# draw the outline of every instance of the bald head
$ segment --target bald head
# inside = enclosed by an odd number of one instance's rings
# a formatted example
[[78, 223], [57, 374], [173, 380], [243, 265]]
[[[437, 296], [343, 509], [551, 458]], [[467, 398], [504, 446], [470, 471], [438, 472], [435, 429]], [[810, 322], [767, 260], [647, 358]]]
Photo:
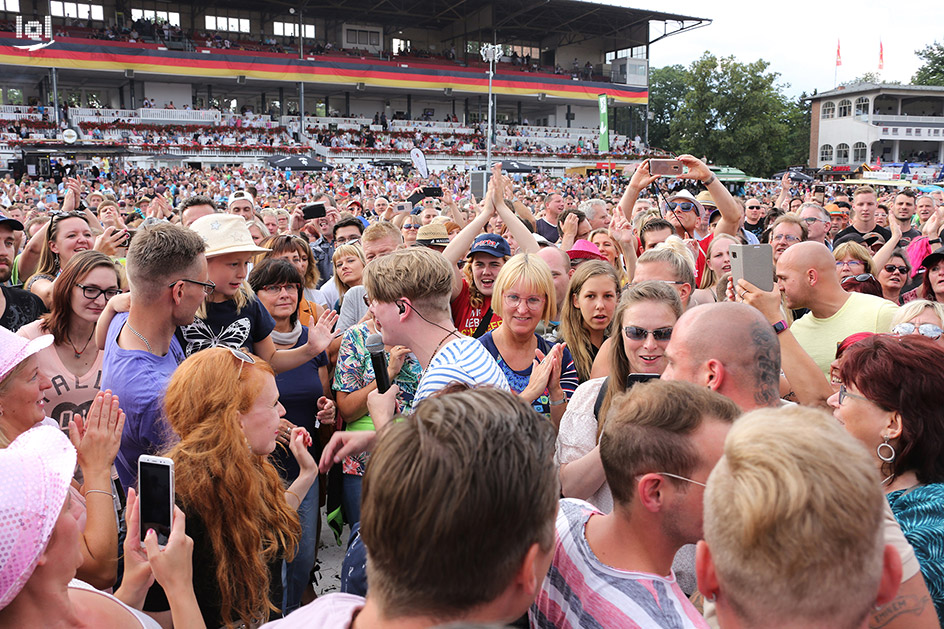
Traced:
[[724, 302], [698, 306], [687, 311], [676, 324], [667, 351], [671, 364], [664, 376], [670, 379], [686, 380], [701, 386], [709, 386], [738, 403], [744, 410], [776, 404], [779, 399], [779, 380], [781, 359], [779, 343], [770, 323], [756, 309], [744, 304]]
[[816, 270], [821, 275], [828, 270], [835, 274], [835, 259], [827, 247], [821, 242], [806, 241], [798, 243], [784, 251], [778, 262], [778, 270], [781, 264], [802, 272], [810, 269]]

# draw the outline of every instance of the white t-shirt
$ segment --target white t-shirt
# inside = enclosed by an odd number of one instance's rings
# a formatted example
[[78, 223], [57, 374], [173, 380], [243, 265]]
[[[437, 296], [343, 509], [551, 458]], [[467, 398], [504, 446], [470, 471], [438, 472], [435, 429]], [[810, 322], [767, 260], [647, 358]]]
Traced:
[[477, 339], [463, 336], [447, 343], [435, 354], [420, 379], [414, 403], [418, 402], [454, 382], [461, 382], [471, 386], [488, 385], [507, 391], [511, 390], [497, 362]]
[[346, 629], [350, 627], [356, 614], [364, 607], [365, 599], [359, 596], [343, 593], [332, 593], [318, 598], [310, 603], [299, 608], [284, 618], [264, 624], [261, 628], [278, 629]]

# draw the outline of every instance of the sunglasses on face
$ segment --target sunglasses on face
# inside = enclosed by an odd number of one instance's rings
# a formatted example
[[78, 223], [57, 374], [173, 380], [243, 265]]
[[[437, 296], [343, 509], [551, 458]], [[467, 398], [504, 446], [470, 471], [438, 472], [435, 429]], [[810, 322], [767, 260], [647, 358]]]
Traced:
[[759, 205], [750, 205], [745, 207], [747, 208], [745, 209], [761, 209], [761, 206]]
[[940, 338], [944, 332], [941, 327], [928, 323], [921, 324], [916, 326], [913, 322], [905, 322], [893, 327], [892, 333], [900, 335], [908, 335], [916, 333], [934, 340]]
[[892, 264], [888, 264], [884, 266], [884, 270], [889, 273], [893, 273], [897, 271], [898, 273], [903, 274], [907, 274], [908, 270], [908, 266], [899, 266]]
[[684, 212], [689, 212], [695, 210], [696, 208], [695, 204], [691, 202], [677, 202], [673, 203], [671, 202], [668, 204], [669, 210], [680, 210]]
[[656, 342], [669, 342], [673, 329], [672, 327], [660, 328], [653, 330], [649, 330], [636, 326], [627, 326], [622, 329], [627, 338], [634, 341], [644, 341], [651, 334]]
[[405, 229], [413, 229], [417, 230], [422, 226], [421, 224], [405, 223], [403, 225], [404, 230]]

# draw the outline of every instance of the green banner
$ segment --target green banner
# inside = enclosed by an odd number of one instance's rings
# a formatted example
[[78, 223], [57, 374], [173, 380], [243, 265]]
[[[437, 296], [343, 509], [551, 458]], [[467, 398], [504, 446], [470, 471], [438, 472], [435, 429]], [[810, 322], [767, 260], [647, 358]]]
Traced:
[[600, 123], [600, 136], [598, 146], [598, 152], [601, 154], [609, 152], [609, 139], [608, 116], [608, 110], [607, 95], [601, 93], [599, 97]]

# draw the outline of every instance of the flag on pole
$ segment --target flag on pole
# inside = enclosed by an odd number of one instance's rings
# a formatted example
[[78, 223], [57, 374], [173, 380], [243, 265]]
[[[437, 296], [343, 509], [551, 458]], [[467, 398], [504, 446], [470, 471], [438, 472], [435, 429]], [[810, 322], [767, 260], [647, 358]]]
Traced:
[[603, 154], [609, 152], [609, 139], [608, 116], [608, 103], [606, 94], [600, 94], [598, 98], [600, 117], [600, 133], [598, 147], [598, 153]]
[[882, 41], [880, 39], [880, 52], [879, 57], [878, 68], [879, 70], [883, 70], [884, 66], [884, 62], [883, 45]]
[[840, 42], [837, 38], [836, 67], [837, 65], [837, 67], [842, 65], [840, 48]]

